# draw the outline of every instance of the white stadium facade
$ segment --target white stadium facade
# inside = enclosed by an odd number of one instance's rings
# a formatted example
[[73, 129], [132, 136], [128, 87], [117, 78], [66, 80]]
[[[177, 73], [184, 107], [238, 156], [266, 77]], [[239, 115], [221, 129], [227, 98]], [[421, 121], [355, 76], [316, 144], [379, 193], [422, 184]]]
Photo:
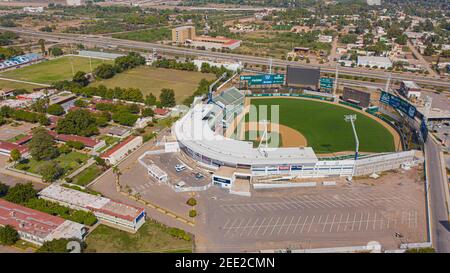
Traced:
[[[355, 175], [365, 175], [398, 168], [405, 164], [411, 164], [416, 161], [415, 150], [402, 152], [378, 154], [368, 156], [357, 160], [351, 159], [338, 160], [318, 158], [311, 147], [286, 148], [270, 148], [262, 147], [254, 148], [252, 142], [238, 140], [226, 137], [219, 132], [232, 121], [222, 116], [226, 102], [222, 102], [226, 96], [222, 94], [208, 104], [197, 103], [180, 119], [174, 124], [172, 130], [183, 152], [196, 161], [200, 165], [217, 170], [212, 177], [214, 184], [224, 187], [231, 188], [233, 183], [236, 179], [247, 179], [258, 176], [279, 176], [289, 178], [344, 177], [351, 177]], [[233, 106], [232, 108], [237, 114], [242, 113], [244, 94], [238, 103], [239, 107]], [[231, 98], [236, 106], [235, 95]], [[238, 89], [233, 89], [233, 94]], [[217, 103], [218, 99], [222, 103]]]

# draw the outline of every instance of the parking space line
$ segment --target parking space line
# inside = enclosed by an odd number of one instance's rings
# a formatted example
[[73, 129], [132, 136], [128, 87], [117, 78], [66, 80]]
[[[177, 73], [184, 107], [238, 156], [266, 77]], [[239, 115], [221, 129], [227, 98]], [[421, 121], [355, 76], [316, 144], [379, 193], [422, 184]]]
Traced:
[[309, 216], [307, 215], [304, 222], [303, 221], [302, 230], [301, 228], [300, 233], [302, 233], [306, 223], [307, 223], [307, 221]]
[[266, 220], [266, 218], [264, 217], [262, 222], [261, 223], [258, 227], [258, 228], [255, 233], [254, 235], [257, 236], [258, 233], [261, 228], [265, 222]]
[[262, 236], [264, 236], [268, 229], [273, 219], [273, 218], [272, 216], [267, 226], [266, 227], [266, 228], [263, 233]]
[[289, 229], [290, 229], [291, 226], [295, 217], [296, 216], [292, 216], [292, 218], [285, 232], [285, 234], [287, 234]]
[[338, 223], [336, 232], [339, 232], [339, 229], [342, 222], [343, 214], [340, 214], [340, 218]]
[[[330, 228], [329, 232], [331, 233], [334, 223], [336, 216], [336, 214], [334, 214], [332, 222]], [[342, 215], [341, 216], [342, 218]]]
[[296, 230], [297, 230], [300, 220], [302, 217], [303, 216], [299, 216], [298, 220], [297, 221], [296, 225], [295, 225], [293, 230], [292, 232], [294, 235]]
[[368, 219], [364, 220], [366, 222], [366, 226], [365, 230], [369, 229], [368, 228], [369, 223], [370, 221], [369, 222], [370, 217], [370, 213], [368, 211], [367, 218]]
[[374, 215], [373, 226], [372, 230], [375, 230], [376, 222], [378, 221], [376, 219], [377, 215], [375, 211]]
[[323, 225], [322, 233], [323, 233], [328, 223], [327, 224], [329, 216], [327, 213], [326, 219]]
[[309, 233], [311, 229], [312, 225], [313, 224], [315, 219], [315, 215], [313, 215], [313, 218], [308, 229], [307, 233]]
[[229, 233], [233, 228], [235, 224], [238, 220], [238, 218], [235, 218], [231, 225], [229, 225], [231, 226], [227, 228], [227, 230], [224, 235], [227, 236]]
[[283, 221], [283, 222], [280, 227], [277, 234], [281, 234], [280, 233], [282, 230], [288, 217], [286, 216]]
[[351, 231], [355, 230], [354, 229], [354, 227], [356, 220], [356, 214], [357, 214], [355, 211], [354, 215], [354, 219], [353, 219]]
[[249, 235], [253, 232], [252, 231], [258, 226], [256, 225], [259, 220], [259, 218], [256, 218], [255, 222], [251, 225], [251, 228], [249, 228], [249, 231], [246, 236], [251, 236]]
[[246, 224], [244, 224], [246, 225], [242, 227], [242, 230], [240, 234], [239, 235], [240, 238], [242, 235], [243, 234], [250, 223], [251, 222], [251, 218], [249, 218]]
[[280, 219], [280, 217], [278, 217], [277, 220], [278, 221], [274, 224], [272, 229], [269, 235], [272, 235], [273, 232], [277, 226]]
[[363, 212], [361, 212], [361, 218], [360, 216], [358, 231], [360, 231], [363, 219], [364, 215], [363, 217]]

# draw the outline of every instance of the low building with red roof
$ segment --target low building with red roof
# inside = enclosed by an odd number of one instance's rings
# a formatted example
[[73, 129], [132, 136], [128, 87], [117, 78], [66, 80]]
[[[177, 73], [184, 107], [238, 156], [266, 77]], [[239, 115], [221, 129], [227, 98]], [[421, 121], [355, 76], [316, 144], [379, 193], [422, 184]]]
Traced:
[[124, 158], [131, 152], [137, 149], [143, 142], [143, 138], [140, 136], [130, 136], [126, 138], [126, 139], [100, 155], [101, 158], [105, 159], [105, 161], [109, 164], [113, 165], [117, 163]]
[[100, 196], [90, 194], [76, 190], [53, 184], [38, 193], [40, 198], [52, 201], [71, 208], [87, 211], [91, 211], [99, 220], [127, 231], [135, 232], [140, 228], [145, 221], [146, 215], [145, 209], [116, 201]]
[[170, 112], [170, 109], [160, 108], [155, 108], [154, 111], [156, 117], [163, 117], [161, 118], [167, 117]]
[[4, 141], [0, 141], [0, 154], [8, 156], [10, 156], [11, 151], [15, 149], [19, 150], [23, 157], [24, 156], [28, 154], [28, 148], [25, 146], [14, 143]]
[[47, 241], [64, 238], [69, 239], [74, 238], [82, 240], [87, 232], [87, 228], [83, 225], [68, 220], [35, 210], [13, 203], [12, 203], [0, 198], [0, 226], [4, 226], [8, 225], [17, 230], [21, 239], [40, 245]]

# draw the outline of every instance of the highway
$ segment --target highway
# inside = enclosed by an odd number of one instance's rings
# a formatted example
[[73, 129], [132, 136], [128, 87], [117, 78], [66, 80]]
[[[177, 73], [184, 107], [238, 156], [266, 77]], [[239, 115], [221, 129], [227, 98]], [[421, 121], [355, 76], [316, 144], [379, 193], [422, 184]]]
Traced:
[[[160, 44], [117, 39], [109, 37], [73, 34], [53, 33], [49, 33], [20, 28], [12, 28], [0, 27], [0, 30], [11, 31], [19, 34], [23, 36], [27, 36], [44, 39], [55, 42], [71, 42], [96, 45], [108, 47], [113, 46], [124, 47], [132, 49], [137, 49], [150, 51], [154, 49], [158, 52], [169, 54], [183, 55], [188, 56], [200, 56], [213, 58], [223, 60], [236, 61], [240, 61], [244, 63], [264, 65], [268, 65], [268, 59], [263, 57], [259, 57], [229, 53], [215, 52]], [[376, 70], [367, 70], [360, 68], [339, 67], [339, 73], [342, 74], [357, 76], [362, 76], [386, 80], [391, 75], [391, 80], [412, 80], [421, 84], [431, 85], [444, 87], [450, 90], [450, 81], [445, 79], [435, 78], [431, 76], [423, 76], [407, 74], [392, 73]], [[329, 64], [315, 65], [317, 64], [300, 64], [296, 62], [277, 59], [273, 59], [272, 64], [279, 67], [285, 67], [288, 65], [307, 68], [316, 67], [320, 67], [322, 72], [335, 73], [335, 67]]]
[[442, 253], [450, 253], [450, 229], [449, 218], [445, 196], [444, 184], [446, 182], [442, 172], [440, 158], [440, 149], [438, 144], [436, 144], [430, 137], [425, 144], [426, 169], [429, 186], [429, 192], [431, 212], [431, 229], [433, 241], [432, 243], [437, 252]]

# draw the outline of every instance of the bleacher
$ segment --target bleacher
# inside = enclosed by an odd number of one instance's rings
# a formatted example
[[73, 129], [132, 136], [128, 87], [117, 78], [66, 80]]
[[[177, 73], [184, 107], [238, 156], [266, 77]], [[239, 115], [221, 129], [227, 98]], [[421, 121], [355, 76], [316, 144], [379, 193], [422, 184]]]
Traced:
[[243, 104], [244, 98], [244, 94], [241, 93], [237, 88], [233, 87], [222, 92], [218, 95], [216, 96], [212, 99], [215, 103], [226, 106], [229, 105], [238, 105]]
[[236, 88], [232, 87], [222, 92], [218, 96], [213, 97], [212, 101], [213, 101], [215, 105], [219, 106], [224, 109], [222, 122], [226, 129], [232, 122], [235, 117], [243, 111], [244, 98], [245, 98], [244, 94]]

